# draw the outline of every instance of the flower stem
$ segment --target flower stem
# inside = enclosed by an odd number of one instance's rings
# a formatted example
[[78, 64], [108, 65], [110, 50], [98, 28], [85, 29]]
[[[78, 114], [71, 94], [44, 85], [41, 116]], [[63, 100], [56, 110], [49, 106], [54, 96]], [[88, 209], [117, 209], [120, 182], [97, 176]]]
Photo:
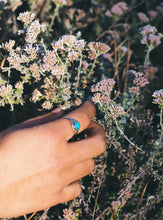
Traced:
[[127, 141], [138, 150], [142, 151], [142, 149], [138, 147], [131, 141], [129, 139], [124, 133], [120, 127], [119, 126], [116, 120], [115, 119], [116, 126], [117, 128]]
[[48, 35], [50, 31], [51, 31], [52, 27], [52, 26], [56, 17], [59, 17], [59, 4], [56, 4], [56, 9], [55, 7], [53, 15], [51, 21], [51, 22], [48, 29]]
[[162, 119], [163, 111], [163, 107], [161, 107], [160, 112], [160, 124], [161, 130], [160, 141], [159, 142], [161, 143], [163, 135], [163, 117]]
[[79, 85], [80, 74], [81, 70], [82, 59], [82, 55], [79, 62], [78, 73], [76, 85], [75, 92], [76, 94], [77, 90], [77, 89]]
[[144, 65], [145, 67], [150, 65], [150, 61], [149, 57], [151, 50], [152, 52], [153, 47], [152, 43], [148, 48], [147, 53], [145, 58]]
[[88, 78], [90, 77], [95, 67], [96, 62], [97, 60], [97, 56], [94, 60], [94, 62], [92, 64], [91, 70], [89, 71]]

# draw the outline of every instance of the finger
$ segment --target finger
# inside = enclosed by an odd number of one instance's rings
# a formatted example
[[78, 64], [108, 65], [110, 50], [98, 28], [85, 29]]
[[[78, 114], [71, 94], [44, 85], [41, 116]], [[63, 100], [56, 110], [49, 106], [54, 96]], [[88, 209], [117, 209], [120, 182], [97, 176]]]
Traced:
[[14, 125], [1, 132], [2, 137], [3, 136], [10, 133], [11, 132], [15, 131], [20, 129], [29, 128], [43, 124], [47, 123], [51, 121], [53, 121], [63, 116], [64, 113], [62, 109], [60, 108], [58, 108], [54, 110], [49, 113], [39, 116], [36, 117], [25, 121], [21, 123]]
[[60, 202], [61, 203], [66, 202], [72, 200], [77, 197], [81, 194], [81, 186], [79, 181], [76, 181], [72, 183], [65, 187], [61, 193], [61, 198], [62, 198]]
[[28, 120], [20, 124], [22, 124], [22, 126], [28, 127], [26, 126], [31, 127], [32, 127], [36, 125], [39, 125], [50, 122], [59, 118], [63, 116], [64, 112], [61, 108], [58, 108], [46, 114], [38, 116], [34, 118]]
[[72, 177], [74, 182], [75, 181], [84, 177], [91, 173], [94, 169], [95, 167], [95, 163], [93, 159], [88, 159], [88, 160], [81, 162], [75, 165], [73, 169], [72, 170], [71, 179]]
[[[75, 110], [65, 115], [67, 117], [73, 118], [73, 119], [77, 120], [80, 124], [80, 126], [79, 133], [86, 129], [89, 125], [92, 119], [95, 115], [95, 107], [91, 102], [87, 101], [82, 105], [82, 106]], [[69, 120], [64, 118], [62, 118], [54, 122], [56, 128], [57, 126], [58, 130], [61, 130], [61, 134], [66, 141], [70, 139], [74, 136], [74, 132], [72, 128], [71, 124]]]
[[65, 185], [70, 184], [70, 183], [78, 180], [89, 174], [94, 170], [95, 166], [94, 160], [93, 159], [89, 159], [85, 161], [83, 161], [81, 162], [76, 164], [72, 167], [68, 169], [63, 172], [61, 177], [64, 181], [64, 183]]
[[69, 143], [69, 151], [71, 155], [72, 159], [74, 163], [78, 163], [84, 160], [99, 156], [101, 154], [105, 151], [106, 147], [106, 141], [105, 132], [102, 126], [97, 124], [93, 122], [92, 121], [88, 129], [88, 137], [79, 141]]

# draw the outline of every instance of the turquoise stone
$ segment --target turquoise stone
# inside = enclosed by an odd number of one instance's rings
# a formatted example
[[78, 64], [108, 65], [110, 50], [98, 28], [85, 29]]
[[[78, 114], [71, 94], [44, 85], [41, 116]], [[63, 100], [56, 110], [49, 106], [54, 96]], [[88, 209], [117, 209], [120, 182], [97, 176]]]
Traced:
[[79, 130], [80, 128], [80, 123], [79, 122], [75, 122], [74, 126], [75, 128], [75, 129]]

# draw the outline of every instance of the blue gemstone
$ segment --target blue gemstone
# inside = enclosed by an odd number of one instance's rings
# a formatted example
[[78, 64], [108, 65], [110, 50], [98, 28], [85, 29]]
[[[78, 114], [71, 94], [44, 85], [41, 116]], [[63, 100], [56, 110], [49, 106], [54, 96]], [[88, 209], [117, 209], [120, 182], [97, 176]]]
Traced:
[[79, 130], [80, 128], [80, 123], [79, 122], [75, 122], [74, 127], [75, 125], [75, 129]]

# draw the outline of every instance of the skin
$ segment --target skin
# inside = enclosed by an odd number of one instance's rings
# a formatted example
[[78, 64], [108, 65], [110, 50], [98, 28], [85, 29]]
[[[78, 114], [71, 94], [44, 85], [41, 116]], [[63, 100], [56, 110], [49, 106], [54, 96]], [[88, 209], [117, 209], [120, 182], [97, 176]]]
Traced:
[[10, 218], [45, 209], [60, 203], [71, 200], [80, 195], [81, 189], [79, 179], [91, 173], [95, 167], [93, 158], [101, 154], [105, 151], [105, 133], [103, 128], [99, 125], [93, 122], [92, 120], [95, 115], [95, 108], [93, 104], [87, 101], [82, 106], [66, 115], [79, 121], [81, 125], [79, 133], [86, 129], [88, 134], [86, 138], [75, 142], [67, 142], [73, 137], [74, 133], [69, 120], [61, 118], [64, 113], [59, 109], [55, 112], [51, 112], [50, 114], [35, 118], [14, 126], [0, 133], [0, 218]]

